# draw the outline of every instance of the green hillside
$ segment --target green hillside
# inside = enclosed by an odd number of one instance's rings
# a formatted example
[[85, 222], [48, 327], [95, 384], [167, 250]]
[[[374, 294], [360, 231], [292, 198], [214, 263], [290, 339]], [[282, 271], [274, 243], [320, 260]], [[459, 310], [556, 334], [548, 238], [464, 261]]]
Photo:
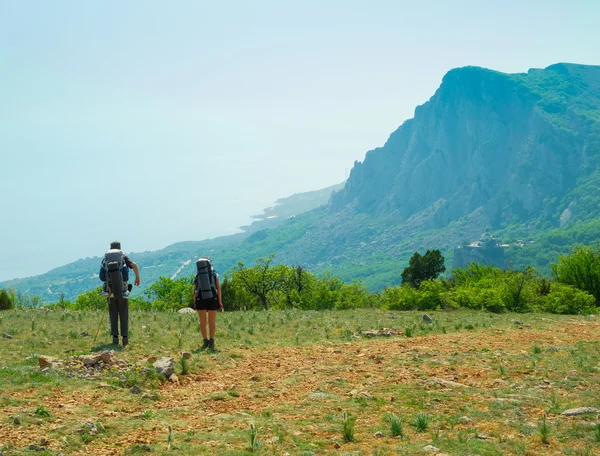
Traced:
[[[488, 225], [503, 242], [528, 241], [523, 248], [510, 248], [508, 254], [511, 266], [521, 268], [531, 264], [546, 274], [557, 255], [579, 243], [592, 244], [600, 241], [600, 66], [557, 64], [544, 69], [533, 69], [523, 74], [507, 74], [474, 66], [450, 70], [431, 99], [415, 109], [415, 115], [393, 132], [383, 146], [367, 152], [364, 162], [356, 162], [343, 189], [287, 199], [240, 234], [206, 241], [178, 243], [159, 251], [131, 254], [141, 267], [145, 286], [159, 277], [193, 273], [192, 258], [209, 254], [220, 272], [225, 272], [239, 261], [252, 264], [256, 258], [275, 252], [277, 262], [302, 266], [318, 273], [329, 271], [347, 281], [360, 280], [375, 291], [399, 282], [401, 272], [413, 251], [439, 247], [450, 258], [453, 248], [465, 240], [476, 240]], [[81, 291], [97, 286], [98, 258], [81, 260], [37, 277], [0, 284], [43, 296], [47, 300], [55, 300], [60, 292], [71, 298]]]

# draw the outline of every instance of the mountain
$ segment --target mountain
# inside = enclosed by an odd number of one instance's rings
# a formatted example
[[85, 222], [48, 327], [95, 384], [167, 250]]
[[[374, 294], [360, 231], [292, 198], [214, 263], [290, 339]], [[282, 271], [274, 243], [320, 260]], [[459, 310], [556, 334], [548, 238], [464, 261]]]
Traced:
[[[151, 277], [173, 274], [172, 267], [181, 265], [201, 252], [208, 252], [221, 270], [226, 270], [239, 261], [250, 263], [256, 258], [274, 252], [278, 262], [304, 266], [316, 272], [330, 271], [345, 280], [361, 280], [374, 290], [399, 282], [402, 269], [415, 249], [440, 248], [449, 256], [453, 247], [467, 240], [475, 240], [489, 225], [503, 241], [529, 240], [506, 252], [513, 267], [534, 265], [547, 274], [549, 262], [576, 243], [600, 242], [600, 67], [561, 63], [542, 69], [534, 69], [522, 74], [508, 74], [477, 67], [458, 68], [447, 72], [435, 94], [392, 134], [384, 145], [368, 152], [363, 162], [356, 162], [344, 187], [332, 195], [327, 204], [293, 217], [279, 217], [278, 226], [257, 226], [240, 235], [197, 243], [180, 243], [160, 251], [134, 255]], [[73, 276], [83, 277], [76, 287], [71, 277], [63, 287], [55, 281], [68, 276], [62, 268], [26, 282], [14, 281], [8, 284], [20, 289], [39, 290], [49, 284], [70, 294], [87, 286], [98, 262], [95, 258], [93, 270], [87, 263], [69, 265]], [[192, 273], [193, 264], [182, 267], [181, 274]], [[165, 263], [172, 266], [163, 272]]]

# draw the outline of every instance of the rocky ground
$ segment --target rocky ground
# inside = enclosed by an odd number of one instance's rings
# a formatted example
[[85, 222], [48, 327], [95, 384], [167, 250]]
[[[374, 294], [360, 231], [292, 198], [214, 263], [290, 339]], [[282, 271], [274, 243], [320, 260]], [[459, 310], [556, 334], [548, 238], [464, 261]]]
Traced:
[[[107, 455], [176, 452], [176, 454], [244, 454], [248, 452], [263, 454], [491, 454], [600, 454], [599, 409], [600, 347], [600, 322], [574, 319], [556, 324], [550, 332], [519, 324], [507, 329], [493, 329], [409, 338], [388, 329], [362, 331], [363, 335], [344, 343], [327, 343], [239, 350], [214, 355], [186, 353], [186, 359], [196, 363], [190, 373], [182, 374], [179, 359], [142, 359], [128, 362], [128, 352], [107, 351], [62, 359], [39, 358], [40, 366], [45, 375], [57, 370], [59, 380], [49, 385], [41, 401], [37, 388], [24, 389], [11, 395], [12, 404], [5, 401], [0, 411], [0, 437], [4, 454], [27, 454], [36, 450], [59, 454]], [[158, 386], [113, 384], [102, 379], [126, 374], [137, 369], [148, 369], [173, 380], [160, 382]], [[392, 414], [403, 421], [403, 436], [392, 435], [388, 419]], [[70, 374], [88, 379], [74, 388], [64, 388]], [[418, 414], [428, 416], [426, 429], [418, 430]], [[352, 423], [353, 428], [351, 440], [342, 430]], [[41, 406], [48, 415], [36, 414]]]

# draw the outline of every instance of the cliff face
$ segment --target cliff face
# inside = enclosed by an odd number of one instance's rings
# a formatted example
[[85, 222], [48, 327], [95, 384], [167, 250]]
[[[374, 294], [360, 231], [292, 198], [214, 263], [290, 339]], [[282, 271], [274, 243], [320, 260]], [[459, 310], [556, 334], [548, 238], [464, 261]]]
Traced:
[[560, 64], [541, 70], [531, 70], [528, 74], [510, 75], [474, 67], [469, 67], [452, 70], [445, 76], [439, 89], [427, 103], [416, 108], [414, 117], [395, 131], [383, 147], [368, 152], [364, 162], [355, 164], [344, 190], [332, 196], [331, 207], [334, 211], [350, 208], [374, 215], [392, 212], [405, 219], [429, 207], [435, 211], [434, 227], [442, 227], [481, 208], [494, 226], [517, 215], [520, 220], [530, 218], [541, 212], [551, 199], [564, 195], [574, 186], [584, 164], [600, 153], [599, 143], [589, 136], [599, 124], [592, 114], [600, 108], [598, 82], [600, 78], [600, 67]]

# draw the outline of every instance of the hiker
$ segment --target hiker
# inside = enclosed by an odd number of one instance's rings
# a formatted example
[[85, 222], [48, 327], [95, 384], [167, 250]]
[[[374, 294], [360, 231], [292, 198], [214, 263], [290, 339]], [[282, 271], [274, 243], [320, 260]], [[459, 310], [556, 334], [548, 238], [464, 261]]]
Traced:
[[136, 286], [140, 286], [140, 273], [137, 264], [122, 252], [120, 242], [116, 241], [110, 243], [110, 249], [106, 252], [101, 264], [100, 273], [100, 280], [104, 281], [103, 290], [107, 296], [111, 330], [113, 345], [118, 345], [119, 341], [119, 320], [123, 347], [128, 346], [128, 296], [133, 286], [128, 284], [129, 274], [129, 268], [134, 270], [136, 277], [134, 283]]
[[[196, 262], [197, 272], [194, 282], [194, 301], [193, 308], [198, 311], [201, 332], [204, 340], [200, 351], [208, 350], [215, 353], [214, 340], [216, 329], [216, 314], [217, 310], [223, 310], [222, 298], [219, 277], [213, 267], [209, 258], [205, 257], [200, 259]], [[206, 326], [207, 318], [208, 313], [209, 338], [207, 336], [207, 330]]]

